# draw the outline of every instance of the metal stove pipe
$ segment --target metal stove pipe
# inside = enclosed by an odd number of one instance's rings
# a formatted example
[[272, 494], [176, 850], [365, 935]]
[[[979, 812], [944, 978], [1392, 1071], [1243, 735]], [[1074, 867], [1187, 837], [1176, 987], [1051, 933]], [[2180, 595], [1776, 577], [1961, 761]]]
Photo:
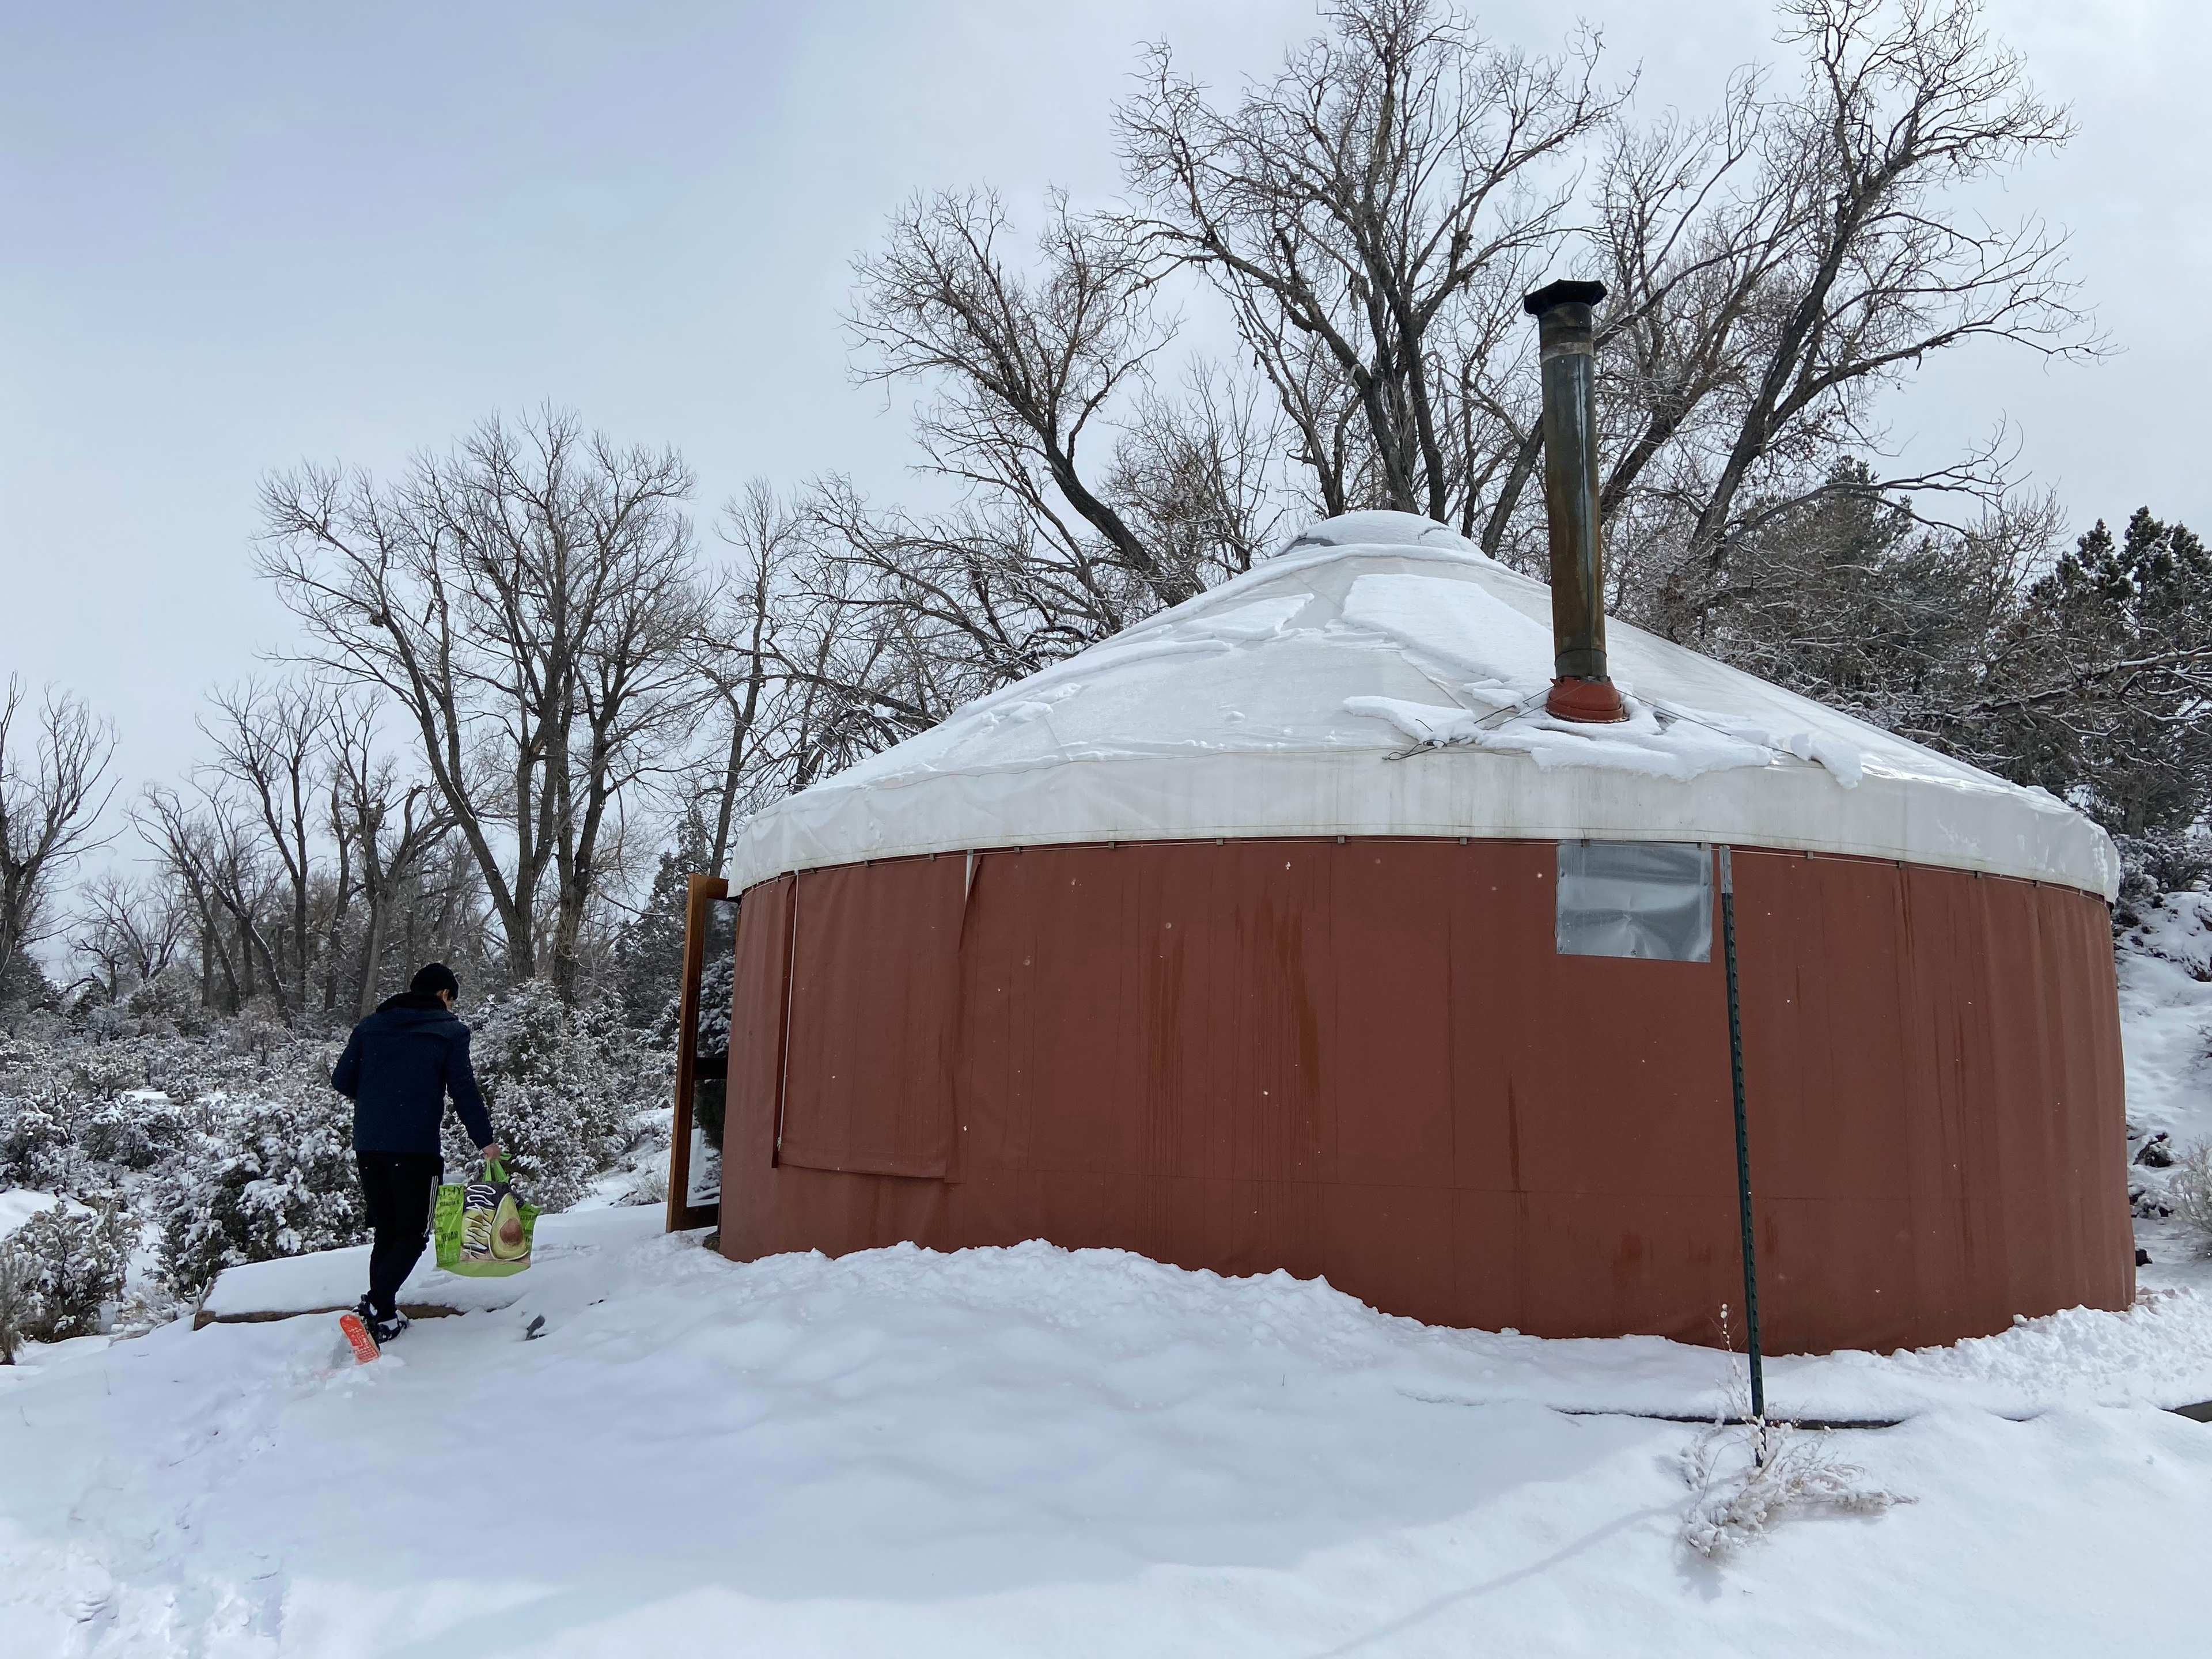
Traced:
[[1556, 717], [1589, 723], [1626, 720], [1626, 706], [1607, 677], [1603, 595], [1603, 561], [1598, 507], [1599, 477], [1595, 428], [1593, 308], [1607, 293], [1600, 283], [1561, 280], [1524, 295], [1524, 309], [1538, 321], [1541, 377], [1544, 491], [1548, 520], [1556, 677], [1547, 699], [1547, 711]]

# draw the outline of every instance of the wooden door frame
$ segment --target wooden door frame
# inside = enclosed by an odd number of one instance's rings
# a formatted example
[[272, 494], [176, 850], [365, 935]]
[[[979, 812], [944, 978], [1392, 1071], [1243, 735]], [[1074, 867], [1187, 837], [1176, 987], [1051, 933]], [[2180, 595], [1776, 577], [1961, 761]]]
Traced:
[[673, 1231], [716, 1224], [720, 1206], [688, 1204], [692, 1121], [692, 1107], [703, 963], [710, 905], [730, 899], [727, 880], [719, 877], [692, 873], [688, 882], [674, 1082], [673, 1111], [665, 1231]]

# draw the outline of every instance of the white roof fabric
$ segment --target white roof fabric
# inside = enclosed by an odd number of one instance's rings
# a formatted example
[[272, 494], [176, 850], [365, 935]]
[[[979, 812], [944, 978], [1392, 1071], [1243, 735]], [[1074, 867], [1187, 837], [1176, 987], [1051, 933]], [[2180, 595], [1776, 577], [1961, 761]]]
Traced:
[[1608, 623], [1609, 667], [1633, 717], [1613, 726], [1560, 723], [1541, 712], [1553, 665], [1549, 589], [1488, 559], [1445, 527], [1411, 515], [1368, 512], [1322, 522], [1265, 565], [955, 714], [940, 725], [764, 810], [750, 820], [732, 852], [732, 891], [793, 869], [982, 848], [1131, 841], [1332, 836], [1692, 841], [1867, 856], [2042, 880], [2115, 897], [2119, 860], [2102, 830], [2046, 792], [2019, 787], [1623, 623]]

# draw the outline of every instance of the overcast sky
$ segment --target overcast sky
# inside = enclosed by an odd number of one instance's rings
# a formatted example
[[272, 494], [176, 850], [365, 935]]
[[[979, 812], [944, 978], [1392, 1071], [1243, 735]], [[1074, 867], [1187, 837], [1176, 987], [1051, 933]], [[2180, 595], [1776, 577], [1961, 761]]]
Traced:
[[[0, 669], [77, 689], [119, 723], [125, 789], [181, 771], [198, 752], [191, 719], [204, 689], [247, 672], [287, 623], [248, 568], [258, 477], [304, 458], [389, 469], [414, 447], [442, 445], [487, 412], [556, 399], [622, 438], [674, 442], [695, 465], [707, 507], [760, 473], [783, 483], [840, 468], [881, 496], [900, 493], [911, 456], [902, 415], [850, 383], [838, 319], [853, 253], [872, 242], [888, 210], [915, 189], [989, 181], [1022, 206], [1052, 182], [1097, 198], [1116, 187], [1107, 117], [1143, 40], [1164, 36], [1217, 87], [1267, 70], [1316, 22], [1310, 0], [1043, 6], [1029, 0], [931, 5], [821, 4], [58, 5], [0, 4]], [[1987, 344], [1936, 362], [1887, 412], [1916, 456], [1964, 445], [2004, 418], [2079, 527], [2142, 504], [2212, 529], [2199, 412], [2212, 368], [2208, 318], [2208, 21], [2202, 0], [1999, 0], [1993, 15], [2049, 94], [2073, 104], [2082, 133], [2070, 150], [2012, 179], [2002, 209], [2039, 212], [2073, 232], [2075, 270], [2119, 354], [2095, 366], [2047, 368], [2028, 354]], [[1731, 0], [1662, 6], [1601, 0], [1585, 8], [1617, 76], [1641, 67], [1640, 106], [1707, 108], [1735, 65], [1777, 56], [1769, 7]], [[1562, 8], [1517, 2], [1479, 9], [1488, 33], [1539, 51], [1556, 46]]]

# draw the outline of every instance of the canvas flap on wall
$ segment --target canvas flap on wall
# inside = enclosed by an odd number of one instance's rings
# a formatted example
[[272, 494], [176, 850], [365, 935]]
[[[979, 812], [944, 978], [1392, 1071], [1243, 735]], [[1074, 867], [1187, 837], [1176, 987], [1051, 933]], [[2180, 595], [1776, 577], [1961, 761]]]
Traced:
[[948, 858], [807, 872], [798, 877], [793, 896], [790, 998], [777, 1158], [783, 1164], [833, 1171], [940, 1178], [946, 1174], [951, 1135], [948, 1071], [958, 1010], [958, 946], [964, 886], [963, 860]]

